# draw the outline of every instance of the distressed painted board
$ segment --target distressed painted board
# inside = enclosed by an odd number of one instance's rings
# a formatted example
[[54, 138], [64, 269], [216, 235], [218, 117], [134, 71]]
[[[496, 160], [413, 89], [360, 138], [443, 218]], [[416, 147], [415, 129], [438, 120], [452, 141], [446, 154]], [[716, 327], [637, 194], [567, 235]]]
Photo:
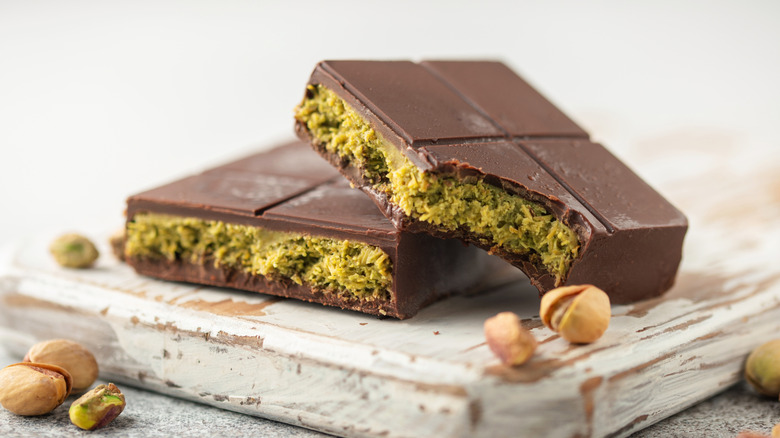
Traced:
[[[774, 168], [746, 169], [726, 164], [695, 167], [676, 162], [671, 167], [649, 163], [648, 167], [672, 176], [661, 180], [665, 193], [690, 216], [691, 228], [677, 285], [662, 298], [613, 308], [614, 317], [604, 338], [589, 346], [571, 346], [539, 322], [537, 293], [519, 273], [506, 265], [497, 266], [478, 292], [439, 302], [408, 321], [382, 319], [310, 304], [236, 291], [163, 282], [137, 276], [129, 268], [114, 260], [105, 245], [98, 269], [78, 272], [59, 268], [48, 257], [46, 246], [51, 236], [41, 236], [4, 250], [0, 278], [0, 341], [10, 351], [20, 357], [33, 342], [51, 337], [68, 337], [84, 343], [97, 354], [104, 378], [228, 409], [339, 435], [376, 437], [429, 436], [527, 436], [544, 437], [626, 436], [714, 394], [739, 381], [744, 357], [753, 347], [780, 334], [780, 263], [776, 263], [780, 237], [780, 177]], [[484, 343], [482, 324], [486, 318], [506, 309], [519, 313], [541, 344], [532, 361], [514, 369], [500, 365]]]

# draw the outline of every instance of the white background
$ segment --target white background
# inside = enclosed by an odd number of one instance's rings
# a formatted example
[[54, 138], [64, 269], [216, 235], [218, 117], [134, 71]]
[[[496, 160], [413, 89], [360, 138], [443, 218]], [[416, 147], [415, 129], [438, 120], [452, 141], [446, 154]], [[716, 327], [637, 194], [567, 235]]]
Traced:
[[[124, 200], [128, 195], [293, 136], [292, 108], [298, 103], [311, 70], [320, 59], [357, 58], [391, 59], [494, 58], [504, 60], [619, 156], [630, 157], [635, 149], [674, 155], [674, 146], [693, 141], [703, 145], [702, 158], [727, 148], [777, 149], [780, 128], [780, 1], [598, 1], [501, 2], [423, 1], [284, 2], [238, 1], [0, 1], [0, 244], [44, 230], [78, 230], [89, 234], [113, 230], [121, 225]], [[652, 180], [658, 175], [629, 158], [629, 164]]]

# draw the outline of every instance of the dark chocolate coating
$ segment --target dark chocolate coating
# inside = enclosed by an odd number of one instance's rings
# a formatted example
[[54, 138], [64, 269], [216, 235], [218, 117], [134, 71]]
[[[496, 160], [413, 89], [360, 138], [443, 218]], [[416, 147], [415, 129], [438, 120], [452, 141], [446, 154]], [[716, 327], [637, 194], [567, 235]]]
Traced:
[[307, 144], [296, 142], [238, 160], [130, 197], [127, 202], [128, 223], [139, 213], [149, 212], [213, 220], [336, 239], [362, 242], [379, 247], [389, 255], [392, 263], [392, 299], [367, 301], [324, 290], [317, 290], [288, 281], [276, 281], [223, 266], [216, 268], [210, 259], [197, 264], [188, 261], [127, 257], [126, 261], [139, 273], [161, 279], [229, 287], [310, 301], [371, 314], [407, 318], [413, 316], [421, 307], [449, 294], [467, 290], [480, 278], [484, 259], [478, 250], [455, 240], [444, 240], [421, 234], [399, 231], [392, 224], [361, 191], [349, 187], [333, 168], [315, 154]]
[[[659, 295], [672, 286], [682, 255], [682, 245], [687, 226], [686, 217], [600, 144], [591, 142], [587, 133], [521, 78], [501, 63], [484, 61], [429, 61], [418, 63], [403, 61], [324, 61], [316, 66], [309, 84], [322, 84], [340, 96], [378, 132], [423, 171], [461, 176], [476, 176], [511, 193], [541, 204], [577, 233], [581, 244], [579, 253], [562, 284], [593, 284], [607, 291], [613, 303], [627, 303]], [[349, 179], [367, 193], [399, 229], [428, 233], [440, 237], [455, 237], [488, 250], [492, 249], [462, 229], [449, 233], [407, 216], [361, 176], [361, 170], [329, 153], [313, 138], [304, 124], [298, 120], [295, 131], [341, 171]], [[525, 256], [503, 252], [493, 248], [493, 252], [523, 270], [542, 294], [555, 286], [555, 279]]]

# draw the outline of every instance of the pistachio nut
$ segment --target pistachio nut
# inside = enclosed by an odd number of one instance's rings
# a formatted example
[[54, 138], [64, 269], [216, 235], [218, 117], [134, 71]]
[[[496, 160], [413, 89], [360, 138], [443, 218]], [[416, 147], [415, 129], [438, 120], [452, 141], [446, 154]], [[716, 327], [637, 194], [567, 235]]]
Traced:
[[73, 378], [73, 387], [74, 391], [81, 391], [87, 389], [94, 383], [98, 376], [99, 370], [97, 362], [93, 354], [84, 346], [76, 342], [64, 339], [54, 339], [41, 342], [31, 347], [23, 360], [25, 362], [33, 362], [53, 364], [61, 367], [67, 370]]
[[70, 393], [72, 388], [72, 380], [70, 374], [64, 369], [55, 365], [39, 363], [23, 363], [11, 364], [0, 371], [0, 404], [6, 409], [18, 415], [29, 416], [43, 415], [50, 412], [63, 403], [66, 398]]
[[747, 381], [760, 393], [767, 396], [776, 397], [780, 397], [780, 339], [776, 339], [765, 343], [751, 352], [746, 361], [744, 374]]
[[609, 298], [603, 290], [591, 285], [574, 285], [553, 289], [543, 295], [540, 307], [540, 316], [544, 324], [553, 331], [557, 332], [566, 340], [573, 343], [592, 343], [601, 337], [608, 327], [611, 316], [611, 310]]
[[87, 238], [79, 234], [69, 233], [61, 236], [52, 242], [49, 248], [50, 252], [58, 264], [64, 267], [73, 268], [88, 268], [98, 259], [99, 253], [94, 244]]
[[520, 318], [515, 314], [511, 312], [503, 312], [487, 319], [484, 323], [484, 332], [489, 347], [498, 358], [506, 365], [519, 365], [527, 361], [533, 354], [537, 346], [537, 342], [531, 333], [522, 326]]
[[69, 409], [69, 416], [72, 423], [82, 429], [87, 430], [94, 430], [105, 426], [115, 419], [124, 409], [126, 405], [125, 398], [121, 392], [112, 382], [107, 385], [100, 385], [84, 394], [78, 399], [72, 403]]

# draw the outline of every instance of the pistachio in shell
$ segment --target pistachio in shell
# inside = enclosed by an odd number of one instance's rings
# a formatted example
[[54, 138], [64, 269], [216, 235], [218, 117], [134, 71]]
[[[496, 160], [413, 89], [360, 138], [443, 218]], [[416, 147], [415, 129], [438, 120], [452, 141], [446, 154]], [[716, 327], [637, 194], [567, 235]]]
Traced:
[[27, 416], [33, 416], [42, 415], [50, 412], [62, 404], [72, 390], [72, 379], [68, 371], [56, 365], [41, 363], [22, 362], [10, 365], [0, 370], [0, 404], [6, 409], [18, 415]]
[[34, 344], [27, 353], [23, 361], [53, 364], [66, 369], [71, 375], [73, 379], [73, 391], [81, 391], [90, 387], [98, 377], [99, 369], [97, 362], [93, 354], [82, 344], [66, 339], [53, 339]]

